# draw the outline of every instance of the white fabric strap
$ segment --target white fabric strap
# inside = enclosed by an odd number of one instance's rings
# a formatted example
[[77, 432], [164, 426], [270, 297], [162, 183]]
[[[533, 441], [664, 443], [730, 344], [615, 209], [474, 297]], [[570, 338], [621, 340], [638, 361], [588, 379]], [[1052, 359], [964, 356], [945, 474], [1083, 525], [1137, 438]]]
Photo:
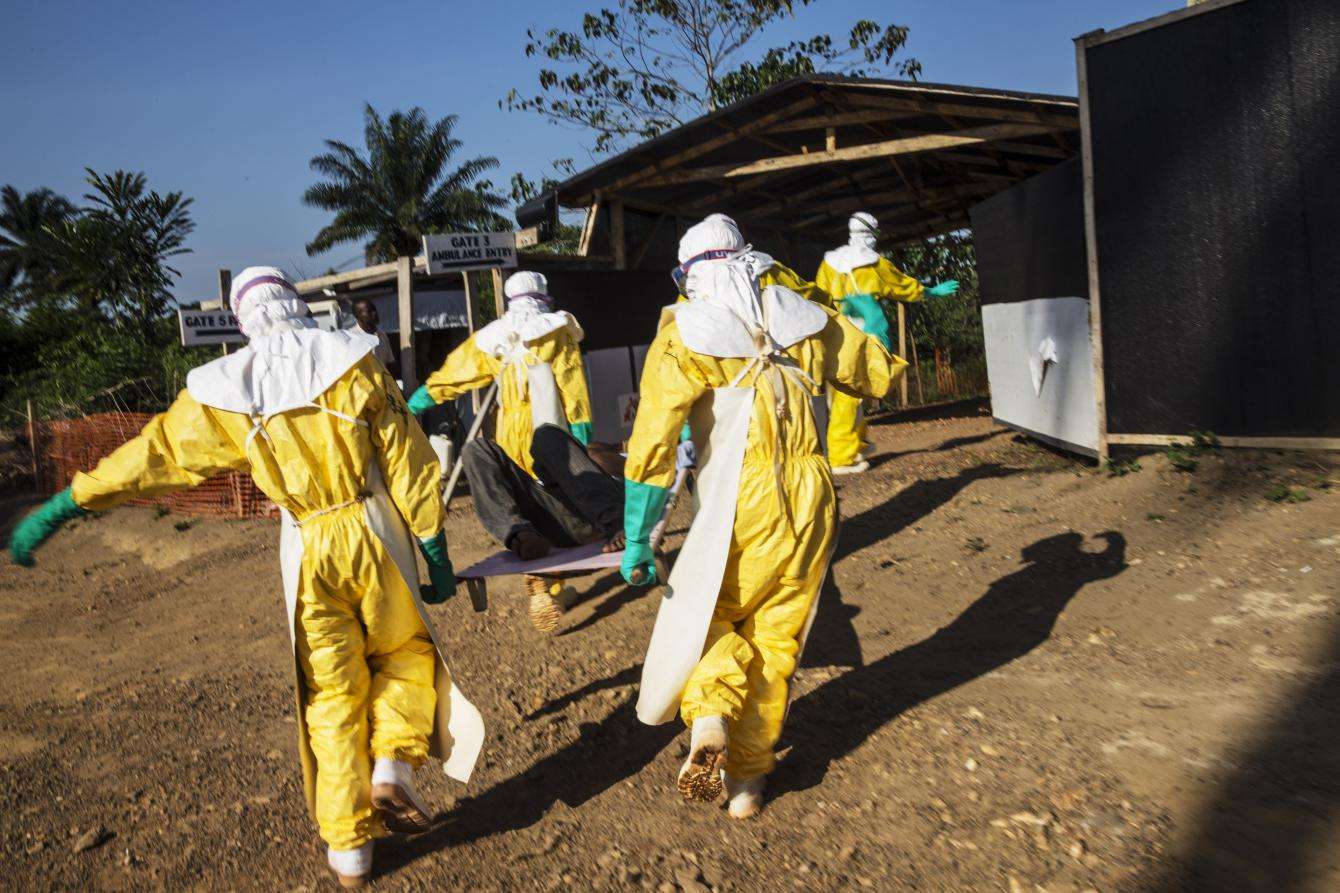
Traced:
[[301, 527], [317, 518], [345, 508], [359, 504], [363, 502], [368, 498], [368, 494], [361, 494], [353, 499], [334, 505], [313, 511], [301, 519], [294, 518], [294, 522], [297, 526]]
[[361, 427], [369, 428], [369, 423], [365, 420], [350, 416], [313, 402], [308, 403], [311, 407], [316, 408], [328, 414], [349, 422]]

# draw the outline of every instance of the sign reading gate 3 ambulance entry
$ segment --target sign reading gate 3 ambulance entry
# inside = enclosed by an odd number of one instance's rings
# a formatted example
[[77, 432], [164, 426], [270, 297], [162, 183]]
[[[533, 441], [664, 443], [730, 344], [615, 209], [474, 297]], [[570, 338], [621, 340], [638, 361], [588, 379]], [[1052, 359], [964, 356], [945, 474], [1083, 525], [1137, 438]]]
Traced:
[[240, 330], [237, 318], [228, 310], [197, 310], [179, 309], [179, 320], [182, 342], [184, 346], [231, 343], [242, 343], [247, 340]]
[[424, 251], [429, 274], [495, 268], [512, 268], [517, 266], [516, 232], [433, 234], [424, 237]]

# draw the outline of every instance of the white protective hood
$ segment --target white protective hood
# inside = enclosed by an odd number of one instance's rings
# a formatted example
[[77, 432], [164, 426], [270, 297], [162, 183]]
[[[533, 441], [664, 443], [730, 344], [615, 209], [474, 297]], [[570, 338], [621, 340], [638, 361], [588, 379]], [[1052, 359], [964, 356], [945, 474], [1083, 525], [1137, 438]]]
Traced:
[[486, 325], [475, 334], [475, 344], [482, 352], [499, 357], [509, 357], [523, 346], [534, 342], [565, 326], [570, 327], [575, 340], [581, 342], [584, 332], [573, 316], [565, 311], [551, 311], [552, 300], [547, 293], [547, 281], [541, 273], [523, 271], [511, 275], [505, 283], [504, 292], [508, 299], [508, 306], [502, 317]]
[[[689, 302], [669, 308], [677, 320], [681, 338], [692, 351], [721, 358], [754, 358], [761, 350], [784, 349], [822, 330], [828, 318], [821, 308], [789, 289], [773, 285], [759, 292], [755, 258], [765, 258], [743, 244], [743, 239], [733, 221], [723, 215], [712, 215], [688, 230], [679, 245], [681, 265], [708, 252], [730, 251], [730, 256], [693, 261], [687, 270], [683, 287]], [[760, 344], [757, 338], [764, 334], [770, 343]]]
[[831, 268], [840, 274], [846, 274], [857, 268], [876, 264], [881, 257], [875, 249], [877, 243], [878, 221], [871, 215], [865, 212], [859, 212], [849, 217], [849, 240], [847, 244], [825, 253], [824, 262]]
[[375, 349], [378, 339], [357, 329], [328, 332], [313, 328], [301, 328], [255, 338], [239, 351], [190, 370], [185, 384], [189, 393], [199, 403], [219, 409], [262, 418], [309, 405], [365, 356]]

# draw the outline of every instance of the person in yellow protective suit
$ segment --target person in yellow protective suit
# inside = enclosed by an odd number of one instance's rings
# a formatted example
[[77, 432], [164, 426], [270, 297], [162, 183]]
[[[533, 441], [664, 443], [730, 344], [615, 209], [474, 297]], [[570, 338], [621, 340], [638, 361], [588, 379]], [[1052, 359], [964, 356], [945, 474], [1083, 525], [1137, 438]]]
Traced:
[[297, 669], [300, 748], [309, 807], [329, 848], [327, 861], [344, 885], [357, 886], [371, 873], [372, 840], [388, 831], [421, 832], [429, 827], [429, 813], [413, 793], [412, 770], [433, 754], [447, 759], [448, 774], [467, 780], [484, 734], [478, 712], [453, 687], [421, 604], [411, 534], [421, 546], [432, 582], [422, 598], [440, 602], [456, 588], [443, 531], [444, 516], [436, 457], [389, 374], [372, 354], [377, 342], [358, 332], [320, 332], [307, 317], [307, 307], [278, 269], [252, 266], [233, 280], [231, 305], [250, 343], [239, 351], [193, 370], [172, 406], [41, 510], [18, 526], [10, 549], [20, 563], [69, 516], [198, 485], [217, 472], [246, 470], [281, 510], [281, 563]]
[[[868, 213], [860, 212], [849, 218], [849, 243], [826, 253], [815, 278], [816, 285], [830, 295], [835, 305], [865, 333], [878, 339], [887, 350], [893, 350], [888, 320], [878, 302], [882, 299], [911, 303], [921, 300], [926, 293], [935, 296], [950, 295], [957, 291], [959, 285], [954, 279], [929, 288], [899, 270], [875, 250], [878, 237], [877, 220]], [[866, 425], [861, 416], [861, 401], [835, 391], [831, 401], [828, 440], [829, 459], [835, 474], [859, 473], [868, 469], [869, 463], [860, 453], [865, 444]]]
[[823, 446], [824, 384], [858, 397], [883, 396], [906, 365], [840, 315], [778, 285], [759, 290], [738, 228], [717, 217], [690, 227], [678, 248], [687, 302], [670, 307], [645, 360], [638, 411], [625, 464], [625, 550], [620, 571], [634, 586], [656, 580], [649, 533], [663, 510], [675, 469], [677, 435], [688, 416], [699, 445], [699, 509], [671, 574], [644, 663], [637, 715], [648, 724], [669, 721], [678, 712], [693, 731], [689, 756], [680, 771], [678, 788], [687, 800], [711, 801], [726, 788], [731, 816], [742, 818], [758, 813], [788, 703], [788, 690], [832, 552], [837, 522], [835, 493]]
[[483, 327], [449, 355], [441, 367], [409, 399], [410, 410], [417, 414], [445, 401], [497, 381], [499, 388], [496, 439], [509, 458], [534, 478], [531, 445], [534, 431], [542, 424], [555, 424], [569, 431], [583, 446], [590, 443], [592, 434], [591, 407], [578, 343], [584, 338], [581, 327], [570, 313], [554, 310], [544, 275], [523, 270], [510, 276], [503, 287], [509, 303], [503, 316]]

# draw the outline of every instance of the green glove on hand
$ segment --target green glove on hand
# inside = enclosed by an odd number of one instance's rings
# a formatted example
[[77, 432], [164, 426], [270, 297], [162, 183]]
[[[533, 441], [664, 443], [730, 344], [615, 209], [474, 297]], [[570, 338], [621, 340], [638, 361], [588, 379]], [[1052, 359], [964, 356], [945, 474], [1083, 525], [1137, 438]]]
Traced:
[[411, 396], [408, 401], [408, 406], [411, 412], [417, 416], [437, 405], [437, 402], [429, 394], [426, 385], [421, 385]]
[[570, 423], [569, 427], [572, 436], [584, 446], [588, 446], [591, 442], [592, 436], [592, 422], [584, 422]]
[[420, 540], [420, 549], [426, 561], [431, 586], [420, 586], [420, 597], [426, 604], [439, 604], [445, 601], [456, 592], [456, 580], [453, 567], [449, 557], [446, 539], [444, 532], [439, 532], [436, 536]]
[[73, 500], [70, 488], [66, 488], [23, 519], [12, 532], [9, 544], [10, 553], [15, 563], [22, 566], [33, 566], [35, 562], [31, 554], [67, 521], [86, 514]]
[[859, 318], [862, 322], [862, 329], [864, 333], [875, 338], [888, 350], [892, 350], [892, 343], [888, 319], [882, 307], [874, 296], [869, 294], [857, 294], [843, 298], [842, 311], [846, 316]]
[[956, 280], [951, 279], [930, 287], [926, 289], [926, 293], [934, 297], [942, 297], [954, 295], [959, 289], [960, 283]]
[[625, 479], [625, 500], [624, 523], [626, 543], [620, 568], [622, 577], [631, 585], [648, 586], [657, 582], [654, 558], [650, 542], [650, 533], [662, 516], [669, 492], [667, 488]]

